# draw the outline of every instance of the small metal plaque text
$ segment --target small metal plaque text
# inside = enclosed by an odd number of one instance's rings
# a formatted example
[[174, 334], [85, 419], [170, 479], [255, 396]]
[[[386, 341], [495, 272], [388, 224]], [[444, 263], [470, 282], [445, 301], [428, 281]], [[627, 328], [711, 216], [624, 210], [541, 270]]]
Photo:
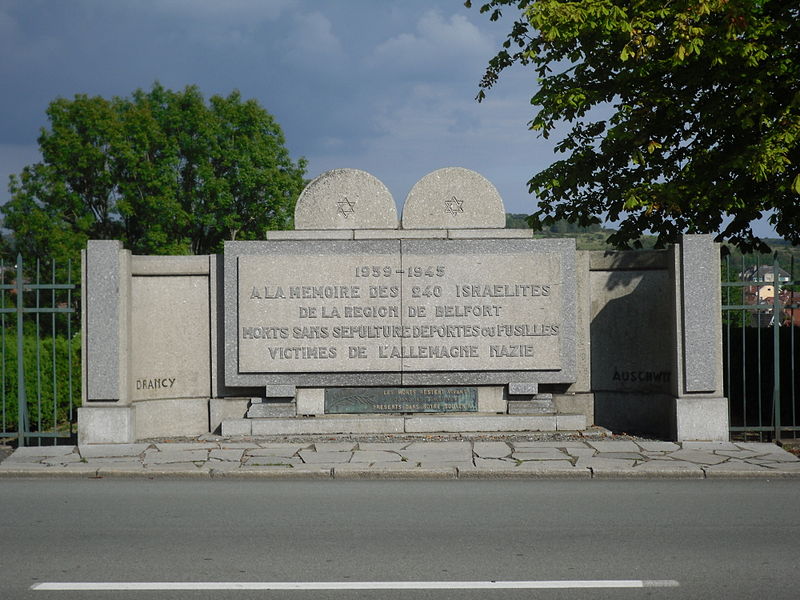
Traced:
[[325, 390], [325, 414], [390, 413], [431, 413], [454, 412], [478, 412], [477, 388], [473, 387], [360, 387], [356, 388], [329, 388]]

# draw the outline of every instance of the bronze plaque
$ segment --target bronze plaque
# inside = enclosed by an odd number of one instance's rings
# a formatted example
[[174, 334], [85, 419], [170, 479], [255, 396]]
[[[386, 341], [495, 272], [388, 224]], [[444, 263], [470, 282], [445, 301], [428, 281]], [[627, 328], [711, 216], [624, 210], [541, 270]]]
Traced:
[[477, 388], [473, 387], [373, 387], [329, 388], [325, 389], [325, 414], [394, 413], [433, 413], [456, 412], [478, 412]]

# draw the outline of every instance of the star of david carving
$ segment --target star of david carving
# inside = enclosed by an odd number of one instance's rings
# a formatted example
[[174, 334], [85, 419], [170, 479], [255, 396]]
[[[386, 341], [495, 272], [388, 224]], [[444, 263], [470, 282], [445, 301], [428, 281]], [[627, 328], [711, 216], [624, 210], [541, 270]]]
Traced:
[[337, 202], [338, 207], [337, 214], [343, 216], [346, 220], [350, 214], [354, 214], [355, 210], [355, 201], [351, 201], [345, 196], [341, 201]]
[[444, 200], [445, 208], [445, 212], [453, 216], [459, 213], [463, 213], [463, 201], [458, 200], [454, 195], [451, 200]]

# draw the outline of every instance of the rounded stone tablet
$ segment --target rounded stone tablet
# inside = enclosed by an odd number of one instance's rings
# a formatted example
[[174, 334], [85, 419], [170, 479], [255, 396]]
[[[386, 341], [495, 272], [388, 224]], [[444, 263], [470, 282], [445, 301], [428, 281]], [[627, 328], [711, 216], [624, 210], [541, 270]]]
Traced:
[[425, 176], [414, 185], [407, 197], [403, 208], [402, 225], [403, 229], [449, 229], [504, 228], [506, 220], [503, 201], [493, 184], [477, 172], [462, 167], [450, 167], [437, 170]]
[[367, 172], [355, 169], [334, 169], [320, 175], [308, 184], [298, 198], [295, 210], [295, 229], [316, 230], [345, 229], [398, 229], [397, 208], [392, 195], [382, 182]]

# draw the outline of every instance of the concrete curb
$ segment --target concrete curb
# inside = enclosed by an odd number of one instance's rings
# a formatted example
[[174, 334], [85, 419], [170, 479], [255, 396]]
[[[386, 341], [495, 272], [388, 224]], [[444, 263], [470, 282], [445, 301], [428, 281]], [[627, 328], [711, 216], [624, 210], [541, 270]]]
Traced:
[[25, 469], [7, 468], [5, 469], [0, 469], [0, 479], [12, 479], [16, 478], [25, 479], [68, 479], [91, 478], [96, 478], [96, 470], [82, 470], [62, 469], [58, 470], [51, 468]]
[[453, 467], [437, 468], [422, 468], [395, 470], [387, 469], [345, 469], [335, 466], [316, 469], [260, 469], [256, 468], [236, 471], [211, 469], [199, 469], [193, 471], [129, 469], [108, 468], [95, 470], [41, 469], [0, 469], [0, 479], [127, 479], [220, 480], [393, 480], [585, 480], [662, 480], [747, 479], [758, 480], [781, 479], [800, 479], [800, 472], [764, 471], [733, 471], [719, 472], [699, 470], [695, 471], [644, 472], [640, 471], [576, 469], [572, 470], [513, 470], [461, 469]]
[[453, 467], [431, 468], [414, 468], [396, 469], [382, 468], [378, 469], [362, 468], [342, 468], [342, 466], [333, 468], [333, 475], [334, 479], [346, 480], [449, 480], [458, 478], [458, 470]]
[[699, 468], [695, 470], [685, 469], [677, 469], [661, 471], [649, 470], [642, 470], [634, 468], [629, 470], [615, 469], [607, 469], [591, 467], [592, 479], [631, 479], [642, 480], [651, 479], [655, 480], [670, 479], [680, 480], [695, 479], [705, 479], [705, 472]]
[[492, 470], [475, 468], [477, 469], [469, 469], [459, 470], [459, 479], [486, 480], [502, 480], [523, 479], [540, 480], [587, 479], [591, 478], [591, 472], [587, 469], [578, 469], [568, 470], [552, 469], [534, 470], [530, 469], [520, 470]]

